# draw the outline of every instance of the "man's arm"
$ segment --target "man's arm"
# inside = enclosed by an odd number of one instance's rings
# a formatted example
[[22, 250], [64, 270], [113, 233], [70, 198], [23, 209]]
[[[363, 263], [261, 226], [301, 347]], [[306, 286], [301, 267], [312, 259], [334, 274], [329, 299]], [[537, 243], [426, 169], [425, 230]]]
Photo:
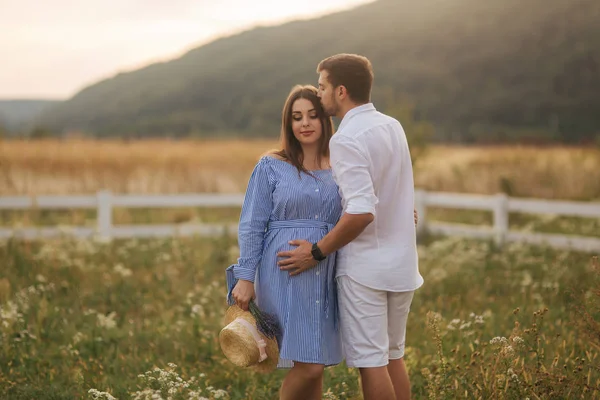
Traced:
[[[334, 228], [316, 244], [325, 256], [338, 250], [359, 236], [364, 230], [375, 218], [375, 207], [378, 201], [375, 195], [370, 169], [370, 163], [366, 153], [353, 138], [341, 138], [330, 141], [330, 160], [336, 181], [340, 189], [345, 205], [345, 212]], [[312, 244], [306, 241], [296, 240], [289, 243], [298, 247], [292, 251], [278, 253], [278, 257], [288, 257], [278, 263], [283, 270], [290, 270], [292, 276], [315, 266], [318, 262], [311, 256]]]
[[365, 214], [352, 214], [344, 213], [334, 228], [316, 244], [326, 256], [338, 250], [358, 237], [370, 223], [374, 221], [374, 215], [369, 213]]
[[344, 199], [345, 211], [336, 225], [317, 245], [325, 255], [335, 252], [358, 237], [375, 218], [375, 207], [378, 202], [375, 192], [372, 177], [370, 172], [371, 162], [365, 149], [353, 138], [338, 138], [341, 140], [332, 140], [330, 147], [330, 159], [335, 178]]
[[[358, 237], [369, 224], [375, 220], [373, 214], [352, 214], [344, 213], [336, 226], [325, 236], [317, 244], [323, 254], [326, 256], [338, 250]], [[418, 220], [418, 215], [416, 210], [414, 210], [414, 222], [416, 227]]]

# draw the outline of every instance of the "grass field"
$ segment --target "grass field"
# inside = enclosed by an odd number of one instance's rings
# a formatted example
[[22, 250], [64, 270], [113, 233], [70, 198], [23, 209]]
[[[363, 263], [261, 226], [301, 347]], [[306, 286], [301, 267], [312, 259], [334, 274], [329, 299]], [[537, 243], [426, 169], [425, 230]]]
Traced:
[[[193, 388], [207, 398], [217, 398], [225, 392], [224, 399], [275, 399], [283, 372], [260, 376], [234, 367], [221, 355], [217, 340], [225, 307], [224, 269], [238, 257], [234, 239], [218, 238], [213, 240], [191, 239], [101, 242], [95, 241], [67, 241], [38, 244], [9, 242], [0, 244], [0, 342], [0, 399], [62, 399], [91, 398], [90, 389], [106, 392], [119, 399], [149, 399], [163, 384], [162, 398], [167, 398], [168, 382], [179, 378], [191, 384], [187, 389], [181, 387], [173, 399], [202, 398], [188, 395]], [[446, 399], [600, 398], [599, 330], [592, 320], [598, 317], [598, 272], [589, 256], [512, 244], [500, 251], [490, 243], [448, 238], [420, 244], [421, 270], [426, 282], [416, 295], [409, 320], [406, 361], [411, 374], [415, 398]], [[360, 399], [356, 372], [341, 365], [327, 370], [324, 391], [329, 399]], [[169, 374], [169, 363], [178, 365]]]
[[[284, 371], [262, 376], [233, 367], [221, 354], [217, 340], [225, 307], [224, 269], [239, 256], [235, 238], [184, 238], [164, 240], [68, 240], [43, 242], [0, 242], [0, 399], [168, 399], [275, 399]], [[406, 360], [412, 377], [414, 399], [600, 399], [600, 264], [590, 255], [515, 244], [500, 249], [485, 241], [425, 237], [420, 239], [420, 267], [426, 283], [415, 296], [408, 327]], [[0, 195], [82, 194], [104, 189], [126, 193], [242, 192], [254, 163], [263, 152], [277, 144], [271, 141], [126, 142], [60, 141], [31, 142], [0, 141]], [[557, 148], [468, 148], [432, 147], [415, 171], [417, 186], [432, 190], [494, 194], [500, 190], [514, 196], [586, 200], [600, 200], [600, 150]], [[116, 224], [238, 221], [239, 208], [215, 209], [113, 210]], [[95, 211], [33, 210], [25, 212], [0, 211], [1, 226], [95, 225]], [[513, 214], [510, 229], [600, 236], [600, 220]], [[326, 370], [325, 399], [360, 399], [357, 372], [341, 365]], [[428, 219], [482, 225], [491, 223], [491, 213], [434, 209], [428, 211]]]

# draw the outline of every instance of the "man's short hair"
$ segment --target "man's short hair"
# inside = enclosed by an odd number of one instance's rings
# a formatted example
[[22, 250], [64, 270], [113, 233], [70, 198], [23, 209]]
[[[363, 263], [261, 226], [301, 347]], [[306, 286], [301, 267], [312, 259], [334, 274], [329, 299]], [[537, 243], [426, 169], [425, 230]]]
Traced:
[[374, 77], [373, 69], [371, 63], [366, 57], [354, 54], [339, 54], [327, 58], [321, 61], [317, 68], [317, 74], [325, 70], [328, 72], [328, 80], [335, 88], [341, 85], [346, 88], [351, 99], [355, 102], [364, 104], [370, 102], [371, 90]]

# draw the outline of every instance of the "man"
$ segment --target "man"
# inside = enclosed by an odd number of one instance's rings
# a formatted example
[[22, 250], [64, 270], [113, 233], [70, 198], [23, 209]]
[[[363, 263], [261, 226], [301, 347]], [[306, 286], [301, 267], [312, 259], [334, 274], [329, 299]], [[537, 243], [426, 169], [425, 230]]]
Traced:
[[343, 199], [344, 213], [336, 226], [321, 241], [313, 244], [299, 239], [290, 243], [299, 246], [292, 251], [278, 253], [284, 259], [279, 262], [280, 268], [294, 274], [302, 273], [316, 265], [317, 261], [338, 250], [337, 266], [338, 298], [340, 310], [340, 325], [347, 366], [359, 368], [365, 400], [402, 400], [410, 398], [410, 383], [403, 359], [407, 318], [414, 291], [424, 283], [418, 269], [414, 207], [414, 187], [412, 166], [406, 136], [398, 121], [377, 111], [370, 101], [373, 76], [371, 63], [365, 57], [348, 54], [339, 54], [323, 60], [316, 69], [319, 74], [319, 97], [326, 112], [341, 119], [340, 125], [330, 144], [330, 160], [334, 178], [339, 187]]

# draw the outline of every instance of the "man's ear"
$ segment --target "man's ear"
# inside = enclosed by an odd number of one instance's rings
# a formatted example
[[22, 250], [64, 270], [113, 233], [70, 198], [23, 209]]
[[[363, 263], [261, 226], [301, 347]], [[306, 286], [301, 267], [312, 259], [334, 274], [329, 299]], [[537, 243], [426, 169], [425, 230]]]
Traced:
[[341, 85], [336, 89], [338, 97], [343, 100], [344, 99], [347, 97], [347, 89], [342, 85]]

